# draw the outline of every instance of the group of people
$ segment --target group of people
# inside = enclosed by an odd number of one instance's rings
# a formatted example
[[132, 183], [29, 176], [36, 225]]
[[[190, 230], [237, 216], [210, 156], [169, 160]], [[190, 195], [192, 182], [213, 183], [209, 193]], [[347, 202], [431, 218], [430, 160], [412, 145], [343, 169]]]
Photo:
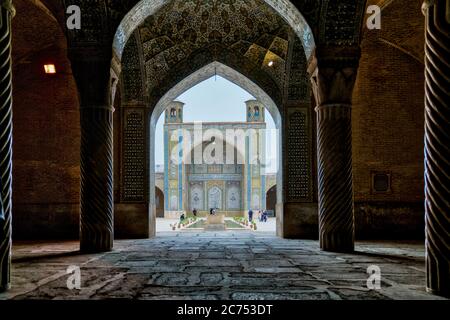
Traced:
[[[266, 210], [262, 211], [263, 210], [258, 210], [257, 213], [257, 217], [258, 221], [263, 222], [267, 222], [268, 218], [268, 214]], [[253, 221], [253, 214], [254, 214], [252, 209], [251, 209], [248, 211], [248, 215], [249, 221]], [[216, 214], [216, 209], [212, 208], [210, 210], [210, 215], [212, 215]], [[193, 216], [196, 217], [198, 212], [197, 209], [194, 208], [192, 214], [193, 212]], [[184, 220], [185, 218], [184, 213], [183, 213], [180, 218], [180, 220]]]
[[[262, 211], [263, 210], [258, 210], [257, 215], [258, 215], [257, 217], [258, 221], [263, 222], [267, 222], [268, 216], [268, 214], [266, 210]], [[253, 221], [253, 214], [254, 214], [252, 209], [250, 209], [248, 213], [249, 221]]]

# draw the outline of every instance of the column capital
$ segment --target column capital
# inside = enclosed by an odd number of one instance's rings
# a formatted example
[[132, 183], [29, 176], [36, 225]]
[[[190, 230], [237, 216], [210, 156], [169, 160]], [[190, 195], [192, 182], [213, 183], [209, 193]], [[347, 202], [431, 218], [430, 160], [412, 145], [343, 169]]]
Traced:
[[308, 71], [310, 75], [312, 84], [312, 89], [318, 106], [324, 105], [345, 104], [351, 105], [353, 89], [355, 84], [361, 51], [359, 46], [345, 47], [337, 47], [323, 46], [316, 48], [310, 61], [309, 60]]
[[318, 114], [319, 120], [324, 119], [332, 119], [337, 120], [335, 119], [351, 118], [351, 113], [352, 105], [350, 104], [323, 104], [321, 105], [316, 107], [315, 110]]
[[332, 67], [336, 68], [349, 67], [359, 67], [359, 60], [361, 56], [361, 50], [360, 46], [349, 46], [345, 47], [333, 46], [323, 46], [318, 45], [314, 50], [308, 63], [308, 71], [311, 75], [317, 67]]
[[82, 109], [89, 108], [106, 108], [112, 110], [111, 104], [112, 66], [112, 53], [110, 48], [101, 47], [97, 48], [91, 47], [73, 47], [69, 49], [69, 58], [71, 62], [73, 74], [77, 84], [80, 98], [80, 105]]

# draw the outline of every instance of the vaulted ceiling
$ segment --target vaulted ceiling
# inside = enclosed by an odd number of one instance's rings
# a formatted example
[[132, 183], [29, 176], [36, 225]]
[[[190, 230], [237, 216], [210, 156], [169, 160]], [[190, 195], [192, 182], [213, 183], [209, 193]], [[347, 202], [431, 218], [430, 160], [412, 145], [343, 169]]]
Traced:
[[[293, 30], [289, 26], [271, 7], [261, 0], [175, 0], [166, 5], [155, 15], [151, 16], [135, 31], [135, 35], [130, 40], [125, 49], [123, 58], [124, 70], [138, 70], [136, 55], [140, 55], [140, 63], [145, 67], [140, 70], [145, 73], [145, 87], [147, 92], [158, 86], [161, 81], [175, 68], [195, 56], [196, 52], [208, 50], [210, 55], [223, 55], [223, 50], [229, 50], [236, 59], [240, 59], [246, 63], [257, 67], [269, 75], [280, 90], [284, 87], [289, 48], [289, 41], [295, 38]], [[136, 73], [127, 77], [132, 81], [136, 77]]]
[[[277, 80], [281, 82], [285, 69], [285, 64], [288, 48], [288, 36], [289, 28], [279, 16], [260, 0], [219, 0], [176, 0], [165, 7], [158, 14], [147, 19], [138, 31], [142, 42], [148, 84], [157, 83], [157, 79], [163, 76], [166, 71], [174, 65], [187, 58], [195, 51], [216, 42], [220, 43], [231, 50], [238, 52], [273, 75]], [[273, 61], [273, 67], [268, 67], [269, 61]]]

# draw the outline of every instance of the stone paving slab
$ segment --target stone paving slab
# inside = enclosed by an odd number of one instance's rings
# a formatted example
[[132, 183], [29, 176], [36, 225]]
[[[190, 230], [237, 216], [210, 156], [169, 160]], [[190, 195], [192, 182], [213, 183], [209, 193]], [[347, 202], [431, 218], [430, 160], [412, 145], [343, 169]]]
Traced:
[[[100, 254], [79, 254], [77, 242], [60, 242], [56, 243], [40, 242], [15, 243], [13, 248], [12, 289], [6, 293], [0, 294], [0, 299], [135, 299], [151, 300], [180, 299], [184, 300], [211, 299], [303, 299], [310, 300], [331, 299], [336, 300], [359, 299], [441, 299], [425, 292], [424, 245], [418, 242], [358, 242], [355, 254], [340, 254], [320, 251], [318, 242], [309, 240], [285, 240], [263, 232], [200, 232], [178, 233], [174, 232], [160, 233], [155, 239], [115, 241], [114, 251]], [[381, 290], [371, 290], [367, 289], [367, 268], [372, 265], [380, 266], [381, 273]], [[68, 266], [79, 266], [81, 275], [81, 290], [69, 290], [66, 285], [70, 275], [67, 271]]]

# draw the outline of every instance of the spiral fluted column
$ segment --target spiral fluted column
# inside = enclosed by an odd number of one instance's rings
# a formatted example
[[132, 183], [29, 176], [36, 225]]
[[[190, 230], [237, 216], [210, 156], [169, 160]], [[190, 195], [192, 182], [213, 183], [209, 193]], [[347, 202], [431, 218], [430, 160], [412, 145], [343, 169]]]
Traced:
[[112, 110], [106, 106], [102, 107], [97, 107], [81, 108], [81, 189], [80, 212], [80, 250], [88, 252], [99, 252], [111, 250], [113, 245], [113, 133]]
[[319, 227], [320, 245], [323, 250], [330, 251], [354, 251], [354, 226], [353, 203], [352, 164], [352, 141], [351, 118], [351, 105], [341, 104], [331, 104], [317, 107], [317, 137], [318, 149], [319, 209]]
[[0, 4], [0, 207], [0, 292], [7, 290], [10, 286], [11, 249], [12, 195], [12, 85], [11, 62], [11, 19], [14, 14], [14, 10], [11, 1], [1, 1]]
[[70, 55], [72, 63], [72, 68], [79, 92], [80, 100], [81, 149], [80, 156], [81, 185], [80, 194], [80, 250], [84, 252], [104, 252], [112, 249], [114, 236], [113, 217], [114, 204], [113, 197], [113, 109], [110, 103], [110, 80], [111, 56], [110, 51], [94, 48], [70, 49]]
[[425, 1], [423, 9], [426, 19], [426, 44], [425, 53], [426, 59], [425, 63], [426, 73], [425, 126], [425, 199], [426, 221], [426, 254], [427, 288], [429, 292], [449, 297], [450, 293], [450, 0]]
[[312, 88], [316, 99], [317, 125], [318, 194], [319, 220], [319, 234], [320, 246], [322, 250], [336, 252], [352, 252], [354, 248], [354, 236], [355, 230], [353, 196], [352, 149], [352, 95], [358, 68], [360, 53], [359, 47], [317, 47], [315, 53], [314, 58], [309, 67], [309, 72], [311, 76]]

